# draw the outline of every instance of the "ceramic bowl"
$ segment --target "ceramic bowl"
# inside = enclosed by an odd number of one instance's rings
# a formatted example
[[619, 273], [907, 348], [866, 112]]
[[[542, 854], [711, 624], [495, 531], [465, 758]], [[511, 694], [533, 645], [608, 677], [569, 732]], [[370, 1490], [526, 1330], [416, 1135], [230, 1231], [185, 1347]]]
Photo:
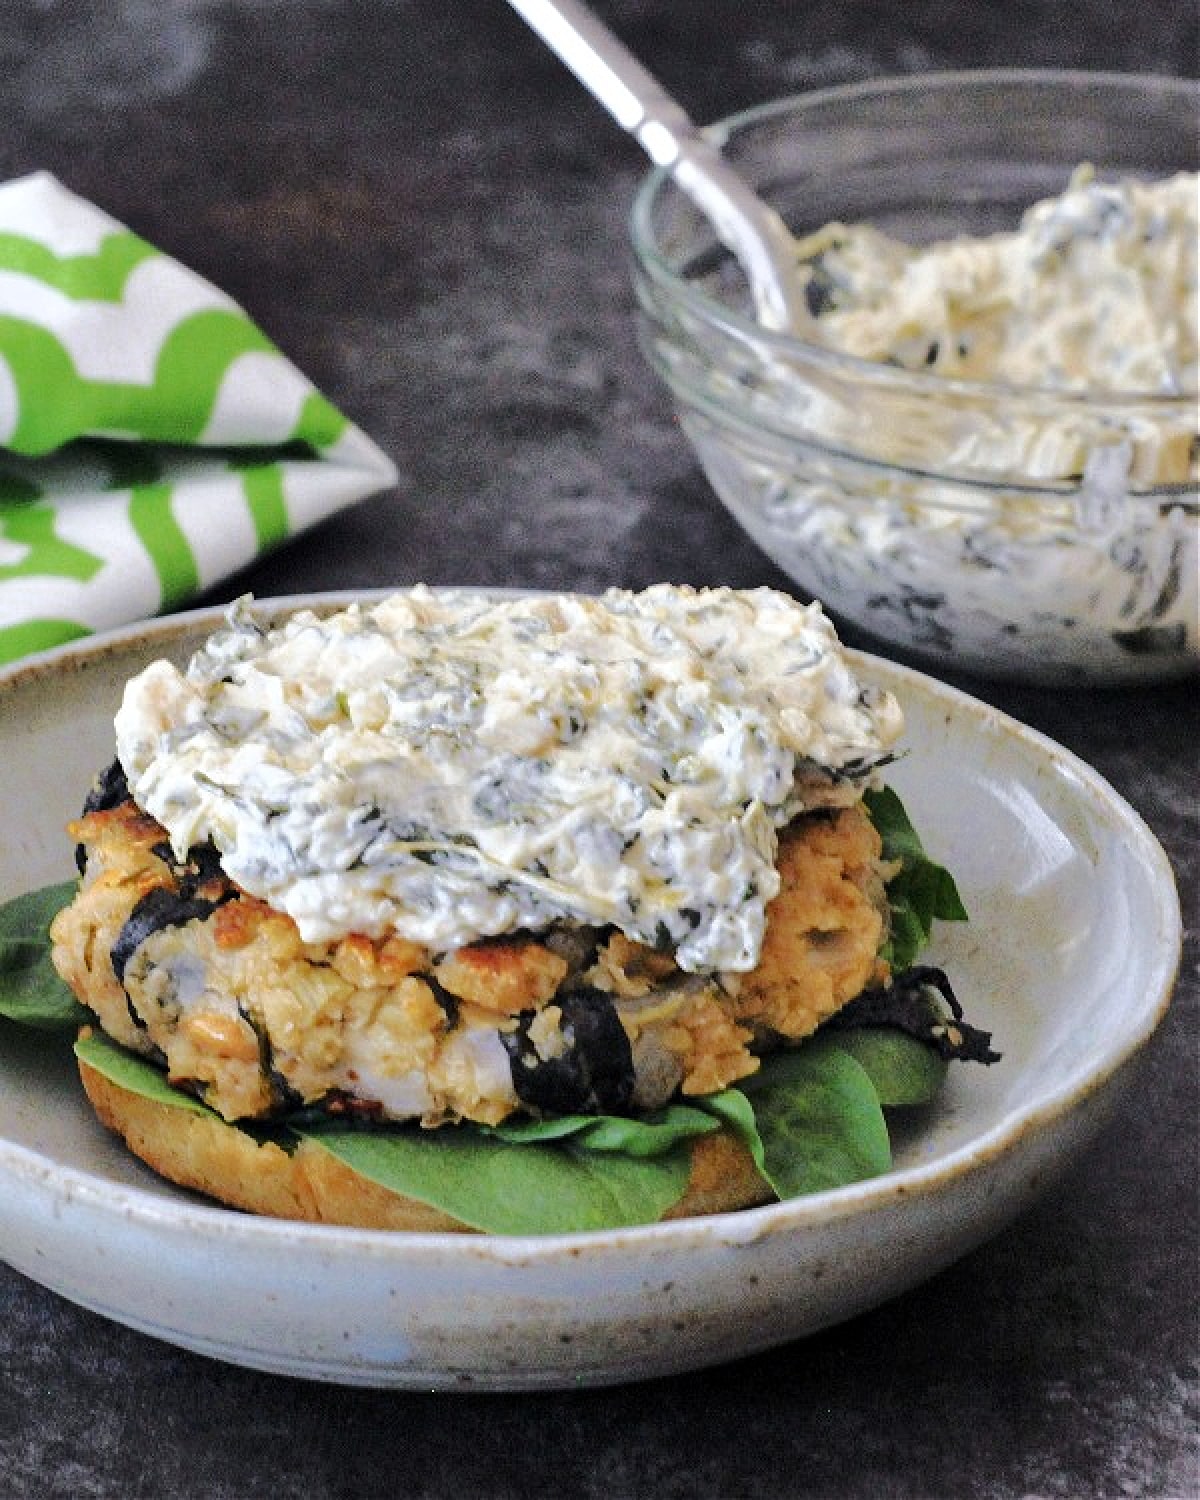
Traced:
[[[620, 1231], [529, 1238], [384, 1233], [268, 1220], [217, 1207], [158, 1180], [100, 1127], [83, 1101], [68, 1048], [0, 1022], [0, 1258], [66, 1298], [177, 1345], [251, 1367], [339, 1382], [424, 1389], [566, 1388], [680, 1372], [790, 1341], [870, 1308], [920, 1282], [998, 1231], [1085, 1148], [1110, 1113], [1133, 1058], [1164, 1013], [1178, 960], [1181, 917], [1166, 856], [1140, 819], [1098, 775], [1057, 745], [990, 708], [909, 669], [856, 655], [859, 673], [894, 690], [907, 713], [909, 755], [888, 772], [935, 856], [954, 869], [972, 921], [939, 933], [933, 954], [1005, 1055], [997, 1066], [955, 1068], [940, 1101], [897, 1134], [895, 1170], [874, 1180], [760, 1209]], [[72, 849], [64, 831], [95, 771], [112, 756], [112, 717], [125, 679], [157, 655], [183, 658], [221, 619], [215, 611], [170, 618], [66, 647], [0, 673], [0, 765], [4, 765], [0, 899], [72, 874]], [[347, 602], [330, 595], [266, 608]]]

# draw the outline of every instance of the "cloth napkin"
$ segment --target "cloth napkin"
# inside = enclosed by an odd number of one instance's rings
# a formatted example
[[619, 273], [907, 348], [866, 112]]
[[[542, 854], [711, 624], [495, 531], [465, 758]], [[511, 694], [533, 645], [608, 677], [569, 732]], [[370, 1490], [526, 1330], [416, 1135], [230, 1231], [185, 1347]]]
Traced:
[[395, 482], [395, 467], [274, 346], [232, 299], [43, 172], [0, 185], [0, 664], [107, 627], [175, 608], [290, 535]]

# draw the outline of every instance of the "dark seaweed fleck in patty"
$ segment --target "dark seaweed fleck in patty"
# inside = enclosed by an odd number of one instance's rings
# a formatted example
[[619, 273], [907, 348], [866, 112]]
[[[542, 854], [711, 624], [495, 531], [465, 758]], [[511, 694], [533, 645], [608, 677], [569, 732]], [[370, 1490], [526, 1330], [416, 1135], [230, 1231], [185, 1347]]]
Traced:
[[[137, 949], [154, 933], [172, 926], [182, 926], [195, 919], [205, 919], [225, 901], [186, 896], [168, 887], [155, 887], [138, 901], [119, 933], [109, 953], [114, 973], [122, 985], [127, 966]], [[225, 899], [229, 899], [235, 894], [231, 891]]]
[[630, 1044], [610, 997], [602, 991], [583, 986], [555, 1000], [562, 1013], [561, 1030], [567, 1046], [560, 1057], [541, 1058], [528, 1034], [537, 1011], [521, 1011], [515, 1031], [500, 1034], [509, 1057], [514, 1089], [522, 1103], [534, 1111], [559, 1114], [580, 1113], [629, 1113], [633, 1098], [635, 1074]]

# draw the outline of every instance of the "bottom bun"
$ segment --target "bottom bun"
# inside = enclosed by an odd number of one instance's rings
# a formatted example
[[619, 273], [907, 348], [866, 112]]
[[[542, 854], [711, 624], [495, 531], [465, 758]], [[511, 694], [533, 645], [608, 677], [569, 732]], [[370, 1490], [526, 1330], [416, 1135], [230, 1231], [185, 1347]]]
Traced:
[[[170, 1107], [118, 1086], [82, 1060], [78, 1065], [85, 1092], [101, 1122], [123, 1139], [128, 1148], [162, 1177], [239, 1209], [278, 1218], [408, 1232], [474, 1232], [469, 1225], [436, 1208], [383, 1187], [353, 1171], [315, 1143], [304, 1139], [292, 1154], [271, 1142], [261, 1142], [217, 1118]], [[684, 1194], [663, 1217], [669, 1219], [736, 1210], [768, 1202], [774, 1197], [743, 1145], [724, 1130], [692, 1141], [691, 1174]]]

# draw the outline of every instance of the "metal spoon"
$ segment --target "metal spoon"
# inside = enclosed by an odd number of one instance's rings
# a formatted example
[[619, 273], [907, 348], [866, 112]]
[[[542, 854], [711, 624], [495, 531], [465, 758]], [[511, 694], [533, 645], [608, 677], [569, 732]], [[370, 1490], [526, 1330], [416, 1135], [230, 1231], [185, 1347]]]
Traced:
[[667, 168], [679, 187], [710, 221], [722, 243], [731, 251], [748, 279], [759, 323], [775, 330], [803, 328], [809, 322], [796, 271], [794, 242], [781, 217], [752, 191], [682, 108], [589, 9], [577, 0], [508, 0], [510, 4], [627, 132], [634, 136], [656, 164]]

